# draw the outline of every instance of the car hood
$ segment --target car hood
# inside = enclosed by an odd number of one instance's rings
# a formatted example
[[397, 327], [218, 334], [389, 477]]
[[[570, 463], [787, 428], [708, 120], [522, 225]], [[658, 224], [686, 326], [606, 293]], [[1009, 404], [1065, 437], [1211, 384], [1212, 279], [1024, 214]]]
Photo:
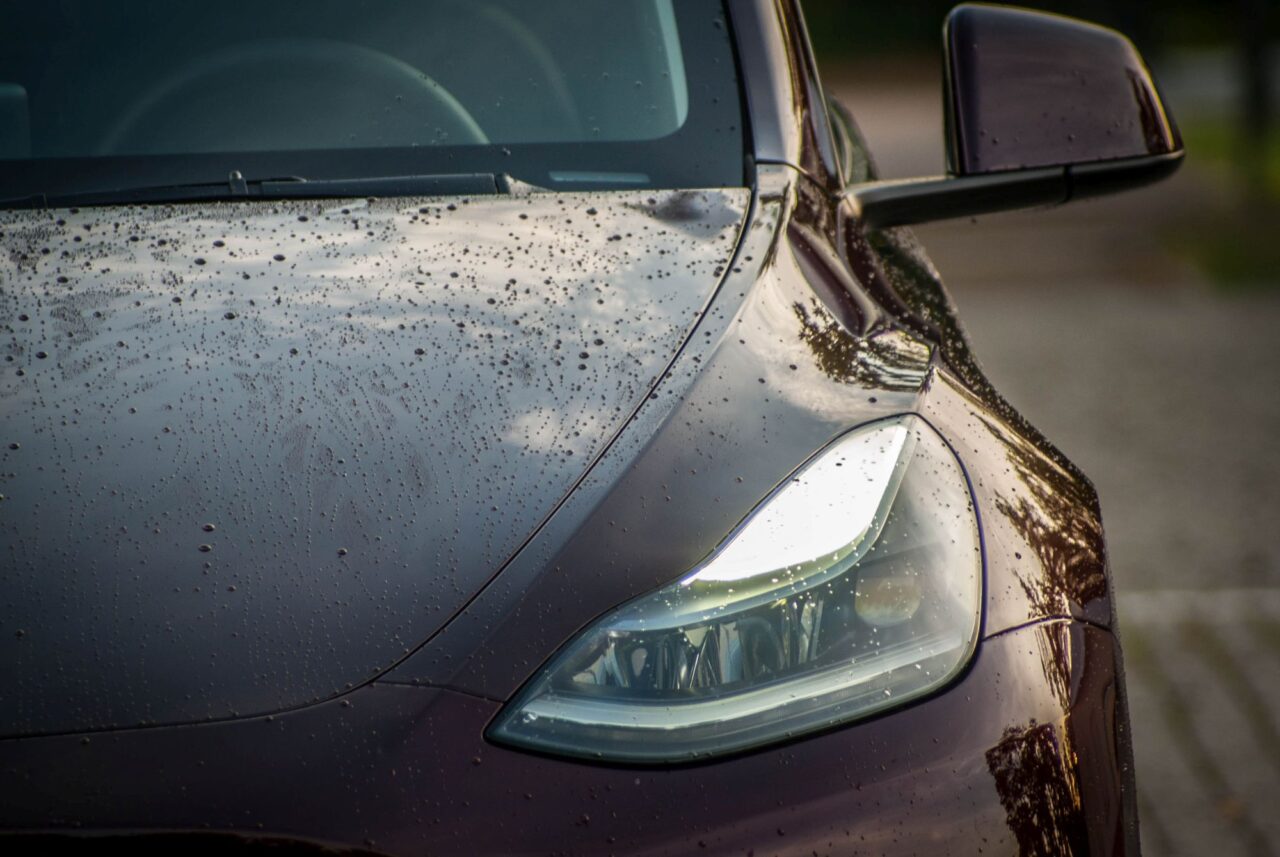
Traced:
[[749, 199], [746, 189], [280, 204], [244, 203], [1, 214], [0, 303], [7, 342], [0, 386], [0, 531], [3, 535], [5, 705], [0, 706], [0, 734], [13, 735], [204, 720], [280, 710], [337, 694], [391, 666], [445, 623], [535, 531], [642, 401], [686, 338], [729, 264]]

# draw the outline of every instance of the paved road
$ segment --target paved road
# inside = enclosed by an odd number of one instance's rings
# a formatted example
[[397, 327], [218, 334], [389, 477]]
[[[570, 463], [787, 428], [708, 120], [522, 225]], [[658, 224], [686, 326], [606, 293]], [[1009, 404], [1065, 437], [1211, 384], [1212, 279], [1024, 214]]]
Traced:
[[[1280, 850], [1280, 287], [1231, 296], [1213, 289], [1161, 237], [1168, 226], [1202, 207], [1225, 204], [1220, 186], [1193, 165], [1160, 188], [1050, 212], [1004, 215], [918, 229], [955, 298], [980, 360], [1003, 393], [1093, 478], [1101, 497], [1116, 582], [1134, 725], [1144, 847], [1148, 856], [1199, 855], [1261, 857]], [[936, 81], [925, 78], [890, 79], [854, 73], [828, 83], [855, 112], [887, 177], [932, 174], [941, 169], [941, 126]]]

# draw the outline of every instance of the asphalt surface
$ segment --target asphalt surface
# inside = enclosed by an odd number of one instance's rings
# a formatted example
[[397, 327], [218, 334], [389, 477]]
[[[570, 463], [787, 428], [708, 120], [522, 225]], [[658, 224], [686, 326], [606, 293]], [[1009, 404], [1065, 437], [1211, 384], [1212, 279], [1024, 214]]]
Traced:
[[[1178, 176], [1159, 187], [1053, 211], [1010, 214], [922, 227], [917, 232], [947, 282], [980, 361], [1005, 396], [1094, 480], [1101, 498], [1119, 607], [1134, 731], [1144, 853], [1152, 857], [1212, 854], [1216, 857], [1280, 855], [1280, 525], [1280, 283], [1235, 293], [1212, 286], [1181, 257], [1168, 229], [1225, 201], [1222, 182], [1192, 160]], [[941, 173], [941, 117], [936, 79], [851, 72], [828, 76], [828, 86], [856, 115], [886, 178]]]

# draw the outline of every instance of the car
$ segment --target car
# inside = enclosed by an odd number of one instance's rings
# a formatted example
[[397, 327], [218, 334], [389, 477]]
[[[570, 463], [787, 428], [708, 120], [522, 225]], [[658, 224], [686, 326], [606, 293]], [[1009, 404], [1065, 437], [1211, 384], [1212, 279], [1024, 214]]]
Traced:
[[1178, 168], [1184, 146], [1147, 68], [1129, 40], [1106, 28], [1026, 9], [963, 3], [947, 17], [944, 40], [948, 165], [939, 177], [881, 181], [851, 114], [823, 94], [797, 0], [473, 0], [211, 4], [18, 0], [0, 12], [0, 290], [6, 355], [0, 385], [4, 704], [0, 706], [0, 823], [6, 853], [648, 854], [1138, 854], [1139, 840], [1121, 651], [1098, 499], [1088, 479], [999, 395], [978, 366], [941, 280], [908, 227], [933, 220], [1058, 203], [1153, 182]]

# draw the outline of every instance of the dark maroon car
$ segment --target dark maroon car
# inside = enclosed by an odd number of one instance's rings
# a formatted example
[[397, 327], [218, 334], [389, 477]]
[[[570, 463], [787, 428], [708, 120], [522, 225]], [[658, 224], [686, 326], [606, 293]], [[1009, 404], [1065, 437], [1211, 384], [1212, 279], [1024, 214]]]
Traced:
[[0, 697], [0, 844], [7, 853], [132, 853], [1114, 855], [1139, 853], [1128, 716], [1098, 499], [1086, 478], [1002, 400], [975, 364], [938, 275], [906, 226], [935, 219], [1060, 202], [1151, 182], [1178, 167], [1182, 144], [1141, 59], [1122, 35], [1074, 20], [993, 5], [958, 6], [945, 27], [948, 164], [942, 176], [882, 183], [849, 114], [823, 96], [795, 0], [279, 0], [201, 4], [146, 0], [15, 0], [0, 10], [0, 302], [5, 366], [0, 376], [3, 681]]

